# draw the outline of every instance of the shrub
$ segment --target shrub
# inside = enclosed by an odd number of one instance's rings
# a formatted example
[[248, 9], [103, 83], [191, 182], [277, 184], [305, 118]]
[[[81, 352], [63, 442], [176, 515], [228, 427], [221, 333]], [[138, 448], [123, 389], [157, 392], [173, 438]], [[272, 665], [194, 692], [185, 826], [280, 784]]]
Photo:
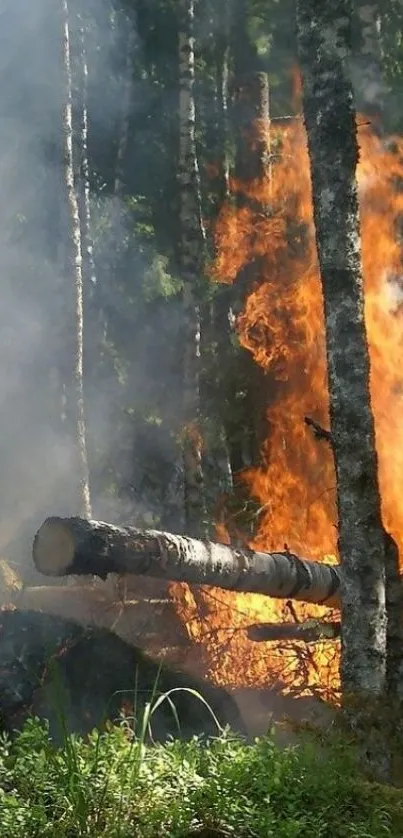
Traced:
[[402, 792], [371, 784], [359, 774], [351, 748], [339, 741], [321, 749], [310, 743], [279, 751], [270, 736], [248, 744], [225, 732], [206, 742], [196, 739], [189, 742], [170, 741], [164, 745], [145, 747], [142, 737], [131, 734], [126, 722], [100, 733], [95, 730], [86, 740], [67, 735], [63, 747], [57, 748], [50, 742], [46, 722], [31, 718], [13, 741], [3, 735], [0, 744], [0, 835], [5, 838], [158, 838], [162, 835], [178, 838], [205, 836], [235, 836], [243, 838], [400, 838], [403, 834], [403, 797]]

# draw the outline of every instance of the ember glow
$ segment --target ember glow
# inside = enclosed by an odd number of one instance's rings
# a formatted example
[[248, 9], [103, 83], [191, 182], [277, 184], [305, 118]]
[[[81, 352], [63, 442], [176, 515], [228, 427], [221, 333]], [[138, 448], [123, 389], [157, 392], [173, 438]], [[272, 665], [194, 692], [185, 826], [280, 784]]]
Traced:
[[[260, 505], [257, 534], [251, 546], [266, 550], [284, 549], [284, 544], [306, 558], [338, 562], [336, 542], [335, 475], [331, 451], [326, 441], [316, 439], [303, 420], [307, 415], [324, 427], [329, 428], [322, 298], [313, 225], [309, 164], [303, 120], [297, 118], [271, 127], [271, 149], [274, 156], [269, 178], [244, 188], [264, 209], [260, 216], [246, 205], [240, 209], [224, 206], [216, 226], [217, 258], [214, 270], [215, 280], [234, 283], [241, 268], [259, 258], [259, 275], [237, 324], [240, 340], [267, 373], [269, 434], [263, 445], [263, 466], [243, 474], [250, 492]], [[400, 238], [403, 233], [403, 138], [381, 139], [375, 134], [365, 117], [357, 117], [360, 152], [358, 175], [361, 216], [366, 318], [371, 358], [371, 389], [376, 428], [384, 522], [398, 544], [403, 556], [403, 506], [400, 501], [403, 472], [403, 255]], [[325, 607], [279, 601], [255, 595], [235, 594], [209, 589], [197, 594], [197, 603], [187, 585], [171, 587], [179, 612], [193, 640], [201, 646], [211, 678], [215, 683], [236, 686], [277, 687], [287, 693], [337, 698], [339, 653], [338, 645], [329, 641], [308, 646], [302, 643], [255, 643], [248, 640], [244, 627], [255, 622], [280, 622], [333, 617]], [[221, 525], [220, 541], [226, 536]]]

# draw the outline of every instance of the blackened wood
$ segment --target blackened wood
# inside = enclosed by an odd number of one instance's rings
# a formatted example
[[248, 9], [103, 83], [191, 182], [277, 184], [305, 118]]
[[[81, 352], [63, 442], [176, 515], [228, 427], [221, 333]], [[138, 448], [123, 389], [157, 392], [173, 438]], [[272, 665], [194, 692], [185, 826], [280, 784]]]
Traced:
[[302, 623], [266, 623], [250, 625], [247, 630], [247, 634], [250, 640], [258, 642], [264, 642], [284, 640], [287, 641], [303, 641], [307, 643], [318, 642], [335, 639], [340, 636], [341, 626], [341, 622], [327, 622], [316, 620], [309, 620]]

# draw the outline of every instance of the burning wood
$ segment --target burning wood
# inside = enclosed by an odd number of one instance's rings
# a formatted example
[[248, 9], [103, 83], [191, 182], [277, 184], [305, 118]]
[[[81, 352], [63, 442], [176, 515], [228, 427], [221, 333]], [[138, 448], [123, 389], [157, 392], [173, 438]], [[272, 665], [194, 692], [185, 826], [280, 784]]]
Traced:
[[121, 527], [98, 521], [89, 521], [79, 518], [53, 518], [46, 520], [35, 536], [33, 547], [33, 558], [38, 571], [49, 576], [80, 575], [95, 575], [104, 580], [109, 574], [124, 574], [141, 575], [200, 585], [208, 585], [239, 592], [258, 593], [277, 598], [288, 598], [335, 607], [339, 605], [340, 569], [324, 563], [305, 560], [289, 552], [263, 553], [151, 530], [140, 530], [133, 527]]
[[313, 619], [300, 623], [285, 623], [281, 624], [273, 623], [252, 624], [247, 630], [248, 638], [253, 641], [262, 642], [285, 640], [299, 640], [307, 643], [318, 642], [325, 640], [335, 639], [340, 636], [341, 626], [341, 622], [327, 622]]

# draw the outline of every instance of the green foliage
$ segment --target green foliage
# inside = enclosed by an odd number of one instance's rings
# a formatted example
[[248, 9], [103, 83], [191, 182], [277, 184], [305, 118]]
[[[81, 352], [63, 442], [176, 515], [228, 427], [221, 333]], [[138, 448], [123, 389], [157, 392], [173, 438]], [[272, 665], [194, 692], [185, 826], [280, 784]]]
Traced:
[[145, 749], [142, 736], [134, 738], [126, 725], [117, 726], [102, 734], [95, 731], [86, 741], [69, 735], [62, 749], [55, 749], [49, 739], [46, 725], [33, 718], [13, 742], [3, 737], [0, 743], [0, 834], [6, 838], [32, 838], [39, 835], [51, 838], [96, 838], [153, 838], [162, 834], [177, 838], [201, 835], [278, 838], [400, 838], [403, 832], [403, 798], [401, 792], [372, 785], [359, 776], [353, 754], [345, 745], [338, 743], [320, 749], [309, 743], [280, 751], [269, 737], [247, 745], [225, 732], [215, 739], [204, 743], [196, 739], [188, 743], [173, 740], [162, 746]]
[[161, 297], [166, 299], [176, 294], [180, 291], [182, 286], [179, 280], [168, 272], [168, 258], [157, 254], [153, 258], [150, 266], [144, 271], [143, 282], [143, 294], [146, 302], [150, 302]]

